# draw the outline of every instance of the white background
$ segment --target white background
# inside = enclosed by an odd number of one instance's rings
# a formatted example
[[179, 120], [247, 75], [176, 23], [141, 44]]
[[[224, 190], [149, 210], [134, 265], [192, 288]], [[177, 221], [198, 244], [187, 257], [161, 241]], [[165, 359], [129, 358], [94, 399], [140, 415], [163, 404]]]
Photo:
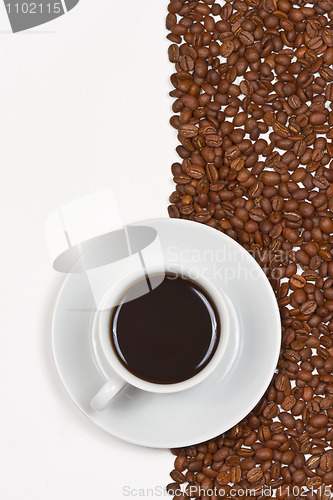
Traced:
[[63, 17], [29, 32], [11, 34], [4, 7], [0, 5], [0, 220], [1, 227], [0, 370], [1, 405], [0, 422], [0, 497], [6, 500], [60, 500], [123, 499], [123, 487], [127, 485], [135, 489], [163, 486], [169, 482], [168, 473], [172, 468], [173, 458], [168, 450], [151, 450], [121, 442], [95, 427], [75, 406], [65, 392], [55, 370], [50, 347], [50, 319], [55, 298], [64, 277], [52, 270], [45, 240], [44, 226], [47, 216], [63, 204], [87, 194], [111, 187], [115, 189], [125, 222], [167, 215], [168, 197], [172, 190], [170, 166], [175, 159], [176, 134], [169, 125], [171, 100], [168, 96], [171, 66], [167, 59], [167, 46], [165, 24], [167, 0], [81, 0], [77, 7]]

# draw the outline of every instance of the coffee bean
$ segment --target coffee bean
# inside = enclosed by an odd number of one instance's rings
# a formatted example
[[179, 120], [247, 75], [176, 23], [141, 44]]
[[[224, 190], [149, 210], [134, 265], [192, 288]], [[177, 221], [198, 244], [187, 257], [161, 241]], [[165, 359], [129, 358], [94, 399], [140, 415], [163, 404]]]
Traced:
[[220, 47], [220, 52], [221, 56], [225, 57], [229, 57], [232, 53], [234, 50], [234, 46], [233, 42], [229, 41], [226, 41], [222, 43]]
[[178, 208], [174, 205], [170, 205], [168, 208], [168, 212], [170, 217], [173, 218], [180, 218], [180, 214]]
[[290, 388], [290, 383], [288, 377], [284, 374], [278, 374], [275, 380], [275, 386], [277, 390], [283, 392]]
[[186, 173], [190, 178], [197, 179], [197, 180], [202, 178], [205, 174], [205, 169], [199, 165], [197, 165], [189, 163], [186, 167]]
[[252, 45], [254, 41], [254, 37], [253, 36], [250, 32], [246, 31], [242, 31], [239, 35], [238, 37], [240, 41], [243, 45], [248, 46]]
[[297, 275], [295, 275], [291, 277], [290, 281], [293, 286], [297, 288], [303, 288], [306, 284], [306, 280], [303, 276]]
[[169, 47], [169, 51], [168, 53], [170, 62], [175, 63], [179, 60], [180, 55], [180, 51], [178, 45], [174, 44], [173, 44]]
[[311, 114], [310, 113], [309, 122], [313, 125], [320, 125], [326, 122], [326, 118], [327, 119], [325, 114], [320, 112], [315, 112]]
[[195, 96], [187, 94], [181, 98], [182, 103], [190, 110], [194, 111], [195, 110], [199, 107], [198, 99]]
[[297, 95], [293, 95], [288, 98], [288, 103], [291, 108], [295, 110], [301, 107], [302, 103], [300, 99]]
[[[297, 231], [289, 227], [285, 227], [287, 228], [283, 229], [283, 235], [286, 240], [291, 243], [296, 243], [299, 239], [299, 235]], [[298, 260], [301, 261], [301, 260], [298, 256]]]
[[216, 482], [217, 482], [219, 486], [223, 486], [227, 485], [230, 481], [230, 475], [228, 471], [221, 471], [216, 477]]
[[[202, 469], [203, 465], [203, 461], [198, 459], [194, 459], [190, 461], [189, 460], [187, 467], [187, 469], [191, 472], [198, 472]], [[176, 466], [175, 467], [176, 469]]]
[[179, 484], [175, 483], [169, 483], [166, 488], [167, 492], [171, 495], [176, 495], [180, 490]]
[[197, 222], [206, 223], [211, 220], [212, 216], [209, 212], [206, 212], [202, 211], [204, 212], [199, 212], [194, 214], [193, 217], [193, 219]]
[[333, 79], [333, 72], [331, 68], [327, 67], [322, 67], [320, 70], [320, 74], [322, 78], [328, 82], [332, 81]]
[[241, 152], [240, 151], [239, 147], [235, 145], [236, 146], [231, 146], [225, 150], [225, 156], [230, 162], [235, 159], [239, 157]]
[[316, 490], [321, 487], [322, 483], [322, 481], [320, 477], [319, 476], [315, 476], [307, 480], [306, 485], [308, 489], [313, 491]]
[[241, 82], [239, 87], [241, 92], [245, 95], [250, 95], [254, 92], [254, 88], [252, 83], [249, 81], [245, 80]]
[[322, 456], [320, 460], [320, 466], [321, 470], [325, 472], [329, 472], [332, 471], [333, 467], [333, 450], [328, 450], [330, 451], [326, 451]]
[[293, 416], [289, 413], [285, 412], [281, 412], [278, 416], [278, 417], [283, 425], [288, 428], [293, 429], [295, 424], [295, 420]]
[[179, 455], [175, 460], [174, 466], [177, 471], [182, 472], [187, 468], [187, 457], [184, 455]]
[[289, 135], [289, 131], [287, 127], [281, 123], [279, 122], [275, 122], [273, 125], [273, 129], [274, 131], [277, 135], [278, 136], [282, 138], [287, 138]]
[[253, 208], [249, 213], [250, 218], [257, 222], [261, 222], [265, 219], [265, 215], [264, 211], [259, 208]]
[[250, 484], [255, 483], [257, 483], [261, 479], [263, 474], [261, 469], [260, 467], [256, 467], [248, 471], [247, 475], [247, 479]]
[[333, 99], [333, 85], [331, 82], [326, 88], [325, 93], [325, 97], [330, 101], [332, 101]]
[[321, 414], [317, 414], [319, 415], [314, 415], [314, 416], [310, 418], [309, 422], [312, 426], [317, 428], [325, 426], [328, 422], [328, 418], [327, 415]]
[[255, 452], [255, 456], [259, 461], [263, 461], [270, 460], [273, 458], [273, 451], [269, 448], [262, 447], [264, 448], [260, 448]]
[[320, 456], [316, 455], [311, 457], [307, 460], [306, 465], [310, 470], [316, 469], [319, 467], [320, 461], [321, 460]]
[[263, 183], [256, 181], [252, 183], [248, 190], [248, 194], [249, 198], [257, 198], [262, 194], [264, 187]]
[[181, 484], [185, 482], [186, 480], [184, 475], [180, 472], [175, 469], [170, 473], [171, 480], [172, 478], [174, 482], [178, 484]]
[[271, 402], [265, 407], [263, 413], [264, 417], [269, 418], [274, 418], [279, 414], [279, 410], [277, 405], [273, 402]]
[[207, 146], [211, 148], [217, 148], [221, 146], [223, 141], [222, 139], [219, 135], [215, 135], [211, 134], [209, 135], [207, 135], [205, 141]]
[[292, 395], [290, 395], [286, 397], [281, 404], [282, 409], [286, 411], [289, 411], [295, 406], [296, 402], [296, 398]]
[[327, 217], [323, 217], [320, 221], [319, 225], [321, 230], [324, 232], [322, 233], [331, 234], [333, 231], [333, 220]]
[[274, 172], [264, 172], [262, 178], [263, 183], [268, 186], [274, 186], [278, 184], [279, 184], [280, 179], [280, 175]]
[[312, 301], [308, 301], [303, 304], [302, 305], [300, 309], [302, 314], [311, 314], [316, 310], [317, 306], [316, 302]]

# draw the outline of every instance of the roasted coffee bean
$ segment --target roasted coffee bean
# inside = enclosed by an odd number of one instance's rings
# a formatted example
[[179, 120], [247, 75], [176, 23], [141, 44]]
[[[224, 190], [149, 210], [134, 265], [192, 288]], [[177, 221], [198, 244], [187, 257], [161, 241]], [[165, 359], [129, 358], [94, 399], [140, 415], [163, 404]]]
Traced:
[[247, 479], [250, 484], [259, 482], [262, 477], [263, 474], [261, 469], [260, 467], [256, 467], [248, 471], [247, 475]]
[[170, 217], [173, 218], [180, 218], [180, 213], [178, 209], [175, 205], [170, 205], [168, 208], [168, 212]]
[[219, 486], [223, 486], [227, 485], [230, 481], [230, 473], [227, 471], [221, 471], [216, 477], [216, 482], [217, 482]]
[[266, 448], [265, 447], [261, 448], [260, 447], [257, 451], [256, 449], [255, 456], [257, 460], [262, 461], [271, 460], [273, 457], [273, 452], [270, 448]]
[[[198, 459], [193, 459], [195, 460], [190, 460], [187, 465], [187, 467], [188, 471], [193, 472], [198, 472], [202, 469], [203, 465], [203, 461]], [[176, 464], [175, 467], [176, 469]]]
[[248, 46], [252, 45], [254, 41], [254, 37], [253, 36], [250, 32], [246, 31], [242, 31], [239, 35], [238, 37], [242, 44], [246, 46]]
[[333, 85], [331, 82], [327, 87], [325, 93], [325, 97], [330, 101], [332, 101], [333, 99]]
[[179, 133], [185, 136], [185, 137], [192, 138], [198, 135], [198, 129], [195, 125], [187, 124], [183, 124], [185, 125], [181, 125], [178, 129]]
[[314, 301], [308, 301], [301, 305], [301, 307], [300, 310], [302, 314], [311, 314], [316, 310], [317, 306], [316, 302]]
[[290, 282], [294, 287], [299, 288], [303, 288], [306, 284], [306, 280], [303, 276], [297, 275], [295, 275], [291, 277]]
[[281, 404], [282, 409], [286, 411], [290, 411], [296, 404], [296, 398], [292, 395], [290, 395], [286, 397]]
[[278, 374], [275, 380], [275, 386], [278, 391], [282, 391], [283, 392], [290, 388], [290, 383], [288, 377], [284, 374]]
[[168, 53], [170, 62], [175, 63], [179, 60], [180, 54], [179, 46], [175, 44], [172, 44], [169, 48], [169, 49]]
[[327, 415], [323, 414], [319, 414], [312, 416], [309, 421], [309, 423], [312, 427], [319, 428], [324, 426], [327, 425], [328, 421], [328, 419]]
[[179, 484], [175, 483], [170, 483], [166, 488], [167, 492], [171, 495], [176, 495], [180, 490]]
[[187, 463], [188, 465], [187, 458], [185, 455], [179, 455], [175, 460], [174, 466], [177, 471], [182, 472], [186, 469], [187, 469]]
[[191, 177], [191, 178], [199, 180], [200, 179], [205, 175], [205, 171], [204, 168], [199, 165], [197, 165], [189, 163], [186, 167], [186, 172], [187, 176]]
[[320, 460], [320, 466], [321, 470], [325, 472], [329, 472], [332, 471], [333, 467], [333, 450], [329, 450], [323, 454]]
[[230, 56], [234, 50], [234, 45], [232, 41], [226, 41], [222, 43], [220, 47], [220, 55], [226, 58]]
[[288, 428], [291, 429], [293, 429], [295, 425], [295, 420], [292, 414], [285, 412], [281, 412], [278, 416], [278, 417], [283, 425]]
[[279, 413], [279, 409], [277, 405], [273, 402], [271, 402], [264, 408], [263, 412], [263, 416], [266, 418], [275, 418]]
[[180, 472], [175, 469], [170, 473], [171, 480], [172, 478], [174, 482], [175, 480], [175, 483], [180, 484], [184, 483], [186, 480], [184, 475]]

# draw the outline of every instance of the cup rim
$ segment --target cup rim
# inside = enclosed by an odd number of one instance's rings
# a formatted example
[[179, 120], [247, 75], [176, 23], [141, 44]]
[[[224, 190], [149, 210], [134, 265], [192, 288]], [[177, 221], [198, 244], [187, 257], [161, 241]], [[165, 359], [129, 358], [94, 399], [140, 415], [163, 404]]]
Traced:
[[[206, 366], [198, 373], [192, 377], [183, 381], [171, 384], [161, 384], [150, 382], [140, 378], [128, 371], [118, 358], [111, 345], [109, 331], [111, 310], [113, 309], [115, 303], [124, 291], [129, 286], [142, 276], [142, 269], [130, 272], [119, 281], [112, 289], [107, 291], [103, 298], [100, 310], [97, 311], [94, 324], [96, 320], [97, 334], [96, 339], [99, 343], [108, 365], [123, 379], [129, 384], [142, 390], [155, 393], [174, 393], [189, 389], [195, 386], [204, 380], [214, 371], [221, 361], [226, 350], [229, 338], [230, 320], [227, 306], [222, 295], [215, 285], [193, 268], [176, 263], [165, 263], [162, 265], [160, 264], [149, 266], [149, 274], [157, 274], [160, 272], [172, 272], [188, 278], [197, 283], [204, 288], [213, 300], [217, 309], [220, 319], [220, 339], [216, 350], [212, 358]], [[193, 277], [191, 273], [196, 274]]]

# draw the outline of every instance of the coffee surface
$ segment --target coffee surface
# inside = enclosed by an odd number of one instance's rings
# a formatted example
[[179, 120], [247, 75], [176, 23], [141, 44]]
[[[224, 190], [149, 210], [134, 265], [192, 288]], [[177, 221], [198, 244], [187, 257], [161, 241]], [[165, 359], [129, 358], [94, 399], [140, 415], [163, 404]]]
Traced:
[[147, 381], [160, 384], [173, 384], [189, 379], [201, 371], [211, 360], [216, 350], [220, 336], [220, 322], [218, 313], [215, 305], [208, 293], [192, 280], [171, 274], [167, 274], [159, 286], [148, 293], [139, 296], [147, 287], [147, 281], [143, 279], [136, 282], [127, 289], [122, 296], [117, 307], [112, 312], [110, 324], [110, 334], [112, 346], [122, 364], [132, 373], [138, 377]]

